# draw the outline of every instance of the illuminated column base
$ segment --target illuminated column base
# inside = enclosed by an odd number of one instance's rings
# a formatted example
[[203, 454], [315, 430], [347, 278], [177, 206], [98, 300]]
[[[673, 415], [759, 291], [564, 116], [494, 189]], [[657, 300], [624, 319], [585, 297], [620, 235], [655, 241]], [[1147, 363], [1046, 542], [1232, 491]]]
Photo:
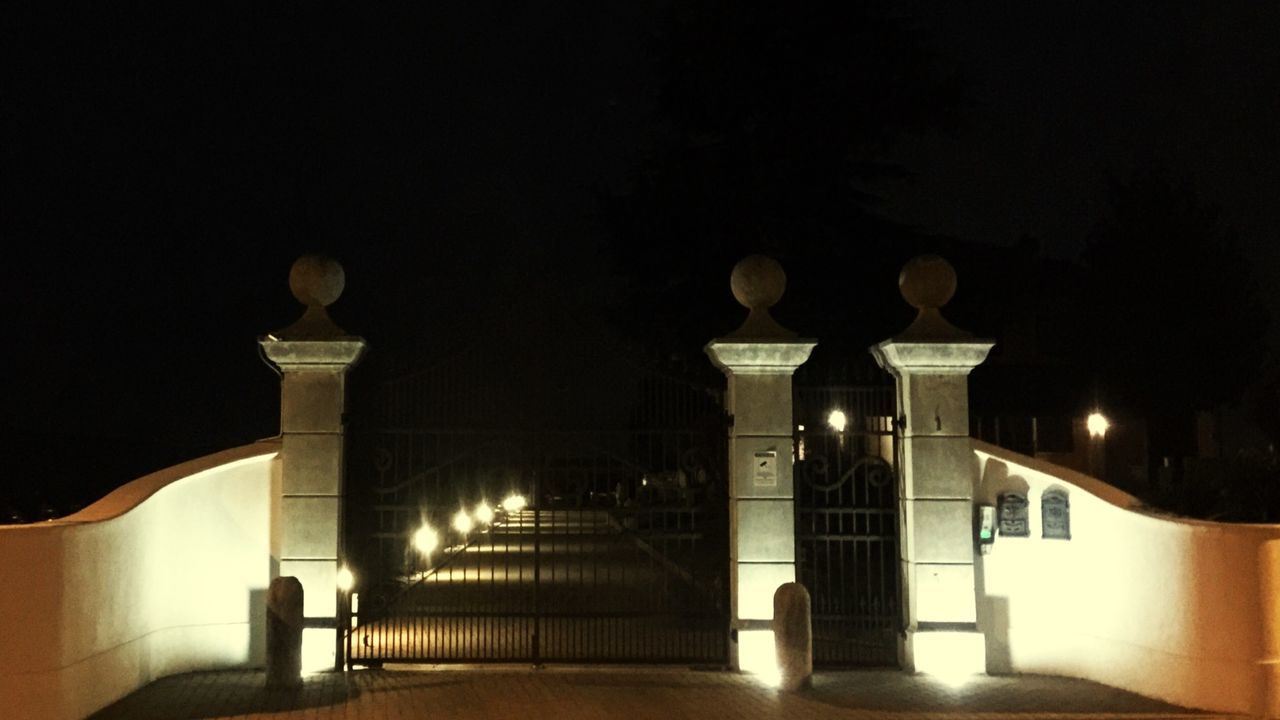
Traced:
[[333, 630], [324, 628], [304, 628], [302, 638], [302, 647], [301, 668], [303, 675], [335, 669], [336, 654]]
[[985, 674], [986, 670], [985, 637], [981, 632], [965, 630], [908, 630], [902, 648], [904, 669], [936, 676], [947, 681], [959, 681], [972, 675]]
[[764, 683], [776, 687], [782, 681], [777, 659], [774, 630], [738, 630], [738, 670], [756, 675]]

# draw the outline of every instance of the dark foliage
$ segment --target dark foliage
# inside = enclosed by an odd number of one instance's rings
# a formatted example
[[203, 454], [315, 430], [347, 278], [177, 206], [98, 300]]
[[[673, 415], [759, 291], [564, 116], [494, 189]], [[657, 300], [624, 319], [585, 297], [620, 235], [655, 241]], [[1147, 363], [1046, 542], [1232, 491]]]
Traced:
[[1255, 295], [1249, 268], [1240, 252], [1233, 231], [1221, 222], [1216, 209], [1203, 203], [1188, 184], [1174, 182], [1158, 171], [1143, 171], [1126, 183], [1112, 183], [1109, 214], [1097, 227], [1084, 256], [1090, 278], [1080, 316], [1085, 322], [1075, 333], [1079, 361], [1095, 370], [1099, 384], [1113, 401], [1161, 414], [1211, 408], [1237, 399], [1244, 388], [1258, 377], [1265, 349], [1263, 339], [1268, 320]]
[[[948, 73], [910, 23], [871, 3], [826, 3], [802, 8], [783, 2], [732, 3], [719, 0], [672, 3], [650, 48], [657, 78], [659, 119], [647, 159], [635, 170], [629, 192], [604, 198], [603, 222], [614, 236], [618, 269], [633, 282], [631, 321], [643, 327], [645, 317], [664, 318], [662, 332], [674, 332], [699, 342], [733, 327], [722, 324], [737, 314], [723, 282], [734, 262], [752, 252], [766, 252], [780, 258], [792, 274], [804, 272], [809, 290], [827, 293], [822, 306], [854, 308], [866, 289], [850, 286], [849, 274], [886, 279], [866, 297], [891, 298], [893, 277], [908, 252], [896, 248], [919, 237], [875, 214], [874, 181], [904, 171], [883, 162], [884, 151], [905, 134], [947, 128], [956, 123], [965, 88], [958, 76]], [[791, 291], [783, 305], [798, 310], [816, 302]], [[717, 313], [690, 318], [682, 307], [717, 308]]]

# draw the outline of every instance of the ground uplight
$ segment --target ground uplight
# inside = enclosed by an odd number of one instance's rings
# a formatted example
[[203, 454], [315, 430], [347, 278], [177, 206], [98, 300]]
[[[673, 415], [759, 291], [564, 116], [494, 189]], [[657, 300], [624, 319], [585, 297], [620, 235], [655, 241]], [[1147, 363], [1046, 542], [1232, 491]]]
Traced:
[[419, 552], [425, 556], [429, 556], [438, 547], [439, 539], [436, 531], [428, 525], [425, 524], [415, 532], [413, 536], [413, 545]]
[[460, 533], [465, 534], [469, 533], [472, 529], [474, 525], [472, 518], [468, 515], [466, 511], [460, 509], [455, 515], [452, 522], [453, 528]]
[[338, 589], [344, 592], [348, 592], [354, 587], [355, 581], [352, 571], [348, 568], [344, 566], [338, 570], [336, 581]]

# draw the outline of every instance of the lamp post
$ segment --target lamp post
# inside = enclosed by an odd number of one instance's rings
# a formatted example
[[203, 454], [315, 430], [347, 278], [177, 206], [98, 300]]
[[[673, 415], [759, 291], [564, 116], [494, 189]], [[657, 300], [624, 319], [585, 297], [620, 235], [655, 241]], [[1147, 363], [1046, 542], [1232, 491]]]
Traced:
[[1087, 416], [1085, 423], [1089, 438], [1088, 445], [1088, 467], [1090, 475], [1099, 479], [1105, 479], [1105, 436], [1111, 425], [1108, 419], [1100, 412], [1096, 410]]

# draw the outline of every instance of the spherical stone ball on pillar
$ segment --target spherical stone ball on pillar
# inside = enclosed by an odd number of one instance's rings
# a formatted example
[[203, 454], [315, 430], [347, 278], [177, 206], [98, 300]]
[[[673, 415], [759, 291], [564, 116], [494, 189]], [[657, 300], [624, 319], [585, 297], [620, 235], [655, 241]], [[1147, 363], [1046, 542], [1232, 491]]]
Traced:
[[780, 264], [771, 257], [756, 254], [746, 257], [737, 263], [732, 271], [730, 281], [731, 290], [736, 300], [749, 311], [748, 317], [738, 329], [727, 336], [734, 338], [792, 338], [798, 334], [781, 326], [770, 314], [770, 309], [780, 301], [786, 288], [786, 274]]
[[277, 338], [294, 340], [335, 338], [346, 336], [345, 332], [332, 321], [326, 308], [339, 299], [345, 287], [345, 272], [341, 264], [331, 258], [319, 255], [310, 254], [299, 257], [293, 264], [289, 274], [289, 286], [293, 295], [305, 308], [303, 315], [290, 326], [274, 334]]
[[902, 296], [917, 312], [917, 316], [910, 326], [894, 339], [908, 341], [933, 340], [942, 341], [969, 338], [971, 334], [954, 326], [943, 317], [940, 311], [953, 297], [957, 287], [956, 271], [947, 260], [937, 255], [922, 255], [912, 259], [905, 264], [899, 275], [899, 289]]

